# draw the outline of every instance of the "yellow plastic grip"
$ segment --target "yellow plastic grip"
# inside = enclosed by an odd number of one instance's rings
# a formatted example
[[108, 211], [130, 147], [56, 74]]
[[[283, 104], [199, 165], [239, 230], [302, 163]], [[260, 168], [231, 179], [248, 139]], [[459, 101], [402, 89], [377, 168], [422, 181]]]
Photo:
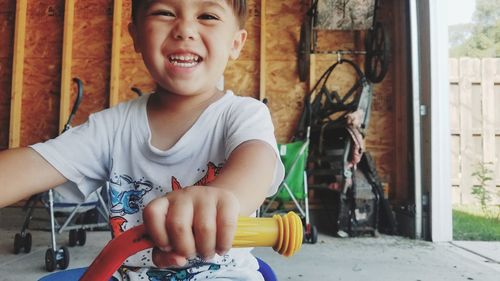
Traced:
[[[303, 234], [302, 223], [297, 214], [291, 212], [282, 216], [276, 215], [271, 218], [259, 218], [239, 217], [236, 233], [233, 242], [233, 247], [273, 247], [274, 250], [285, 256], [290, 256], [297, 252], [301, 247]], [[142, 250], [155, 246], [147, 233], [144, 225], [139, 225], [128, 230], [109, 242], [93, 262], [79, 281], [107, 281], [120, 266], [126, 258]]]
[[285, 256], [290, 256], [300, 250], [302, 244], [303, 232], [301, 219], [293, 211], [283, 216], [275, 215], [271, 218], [261, 218], [241, 217], [239, 218], [236, 232], [233, 242], [233, 247], [273, 247], [274, 250]]

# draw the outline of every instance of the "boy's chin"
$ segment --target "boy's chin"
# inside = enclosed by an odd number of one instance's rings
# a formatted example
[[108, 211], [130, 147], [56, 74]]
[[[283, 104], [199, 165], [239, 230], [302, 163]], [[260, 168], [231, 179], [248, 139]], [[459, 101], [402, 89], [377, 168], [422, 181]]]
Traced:
[[159, 85], [158, 93], [171, 94], [179, 96], [183, 96], [187, 97], [196, 96], [209, 93], [221, 91], [216, 82], [213, 86], [201, 85], [193, 85], [193, 83], [188, 84], [180, 83], [184, 85], [167, 86], [163, 87]]

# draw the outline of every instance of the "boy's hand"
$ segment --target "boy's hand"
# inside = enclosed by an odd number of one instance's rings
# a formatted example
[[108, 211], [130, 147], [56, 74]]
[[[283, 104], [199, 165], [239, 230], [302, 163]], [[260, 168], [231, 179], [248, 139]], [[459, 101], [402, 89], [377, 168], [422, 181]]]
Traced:
[[204, 259], [210, 259], [216, 254], [225, 254], [231, 247], [237, 224], [237, 218], [240, 212], [240, 203], [232, 192], [221, 188], [202, 186], [193, 186], [170, 193], [166, 196], [151, 201], [144, 210], [143, 215], [144, 223], [149, 234], [157, 247], [153, 251], [153, 261], [158, 267], [177, 266], [184, 266], [188, 258], [200, 257]]

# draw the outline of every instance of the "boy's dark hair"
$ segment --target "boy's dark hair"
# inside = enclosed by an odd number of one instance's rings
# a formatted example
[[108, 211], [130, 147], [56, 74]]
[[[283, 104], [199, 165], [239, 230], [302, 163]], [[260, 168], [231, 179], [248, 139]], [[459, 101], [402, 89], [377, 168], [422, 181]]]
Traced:
[[[239, 23], [239, 28], [244, 28], [248, 13], [246, 0], [225, 0], [233, 9], [233, 11], [236, 16]], [[132, 11], [131, 9], [132, 17], [132, 23], [136, 23], [138, 11], [142, 3], [143, 3], [148, 0], [132, 0]]]

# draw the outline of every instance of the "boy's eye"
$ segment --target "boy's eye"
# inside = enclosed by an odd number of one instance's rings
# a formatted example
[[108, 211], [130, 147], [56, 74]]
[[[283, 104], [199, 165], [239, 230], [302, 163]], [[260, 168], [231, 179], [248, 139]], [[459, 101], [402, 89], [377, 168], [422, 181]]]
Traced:
[[219, 20], [221, 19], [217, 16], [212, 14], [203, 14], [198, 17], [198, 18], [204, 20]]
[[157, 11], [154, 11], [150, 13], [151, 15], [156, 16], [160, 16], [175, 17], [175, 14], [173, 12], [165, 10], [161, 10]]

